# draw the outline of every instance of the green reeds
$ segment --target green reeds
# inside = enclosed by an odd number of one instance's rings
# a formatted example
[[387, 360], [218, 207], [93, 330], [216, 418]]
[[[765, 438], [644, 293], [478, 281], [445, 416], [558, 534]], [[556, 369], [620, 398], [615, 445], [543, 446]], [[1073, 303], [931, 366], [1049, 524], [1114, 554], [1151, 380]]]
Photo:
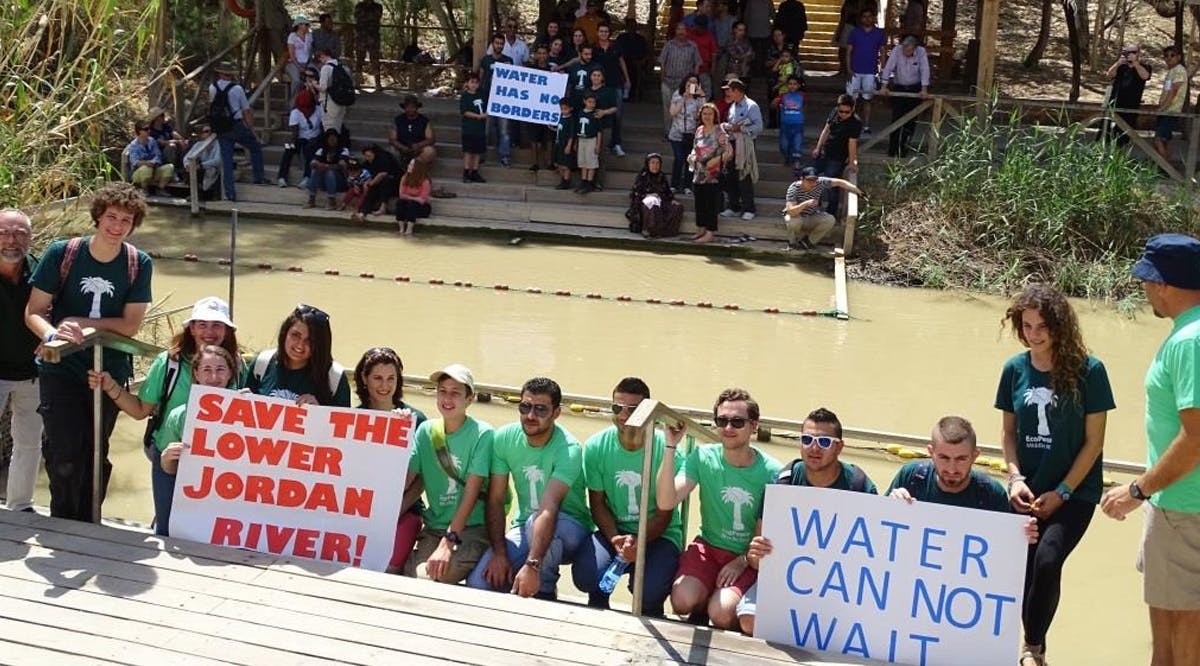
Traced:
[[1121, 300], [1141, 293], [1128, 271], [1150, 235], [1165, 231], [1197, 233], [1197, 211], [1186, 193], [1174, 193], [1158, 175], [1152, 162], [1131, 158], [1128, 149], [1102, 139], [1079, 123], [1061, 122], [1050, 125], [1022, 125], [1017, 111], [996, 122], [994, 106], [978, 116], [965, 112], [960, 120], [942, 127], [939, 158], [893, 166], [887, 187], [894, 204], [870, 217], [867, 230], [876, 236], [877, 267], [893, 282], [1006, 293], [1030, 279], [1046, 280], [1074, 296]]

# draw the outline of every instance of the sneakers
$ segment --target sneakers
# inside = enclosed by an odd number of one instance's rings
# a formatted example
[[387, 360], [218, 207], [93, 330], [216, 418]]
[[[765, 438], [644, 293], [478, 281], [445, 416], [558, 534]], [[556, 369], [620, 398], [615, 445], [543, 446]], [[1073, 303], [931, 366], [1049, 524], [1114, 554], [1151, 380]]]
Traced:
[[617, 144], [612, 147], [612, 151], [611, 151], [614, 155], [618, 157], [622, 157], [627, 155], [620, 144]]
[[737, 216], [737, 213], [730, 209], [725, 209], [719, 213], [719, 216], [725, 218], [732, 218]]
[[863, 136], [869, 136], [873, 133], [872, 132], [871, 128], [868, 126], [864, 126], [861, 132], [862, 137]]
[[308, 178], [304, 176], [299, 182], [297, 186], [300, 189], [306, 189], [308, 185]]
[[560, 190], [568, 190], [572, 189], [571, 186], [571, 181], [568, 179], [562, 179], [558, 185], [553, 189]]
[[757, 215], [753, 212], [748, 211], [741, 214], [741, 219], [745, 221], [749, 221], [753, 220]]
[[472, 170], [469, 175], [470, 182], [479, 183], [485, 183], [487, 182], [481, 175], [478, 170]]
[[502, 166], [506, 168], [510, 167], [511, 163], [511, 162], [510, 158], [504, 157], [503, 156], [500, 160], [501, 167]]
[[806, 251], [812, 251], [817, 249], [815, 245], [807, 238], [801, 238], [795, 245], [795, 249]]
[[278, 187], [283, 188], [287, 188], [288, 186], [286, 179], [281, 177], [277, 181]]
[[694, 191], [690, 188], [684, 188], [682, 193], [686, 196], [694, 196]]

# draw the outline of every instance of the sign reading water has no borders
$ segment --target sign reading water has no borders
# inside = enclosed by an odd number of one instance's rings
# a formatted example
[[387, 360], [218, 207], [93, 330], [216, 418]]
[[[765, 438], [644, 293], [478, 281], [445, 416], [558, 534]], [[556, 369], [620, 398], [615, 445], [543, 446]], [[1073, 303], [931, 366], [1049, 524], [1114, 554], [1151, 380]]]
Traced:
[[334, 562], [380, 571], [385, 570], [391, 557], [414, 427], [411, 414], [296, 404], [292, 401], [199, 386], [191, 388], [183, 440], [187, 445], [179, 464], [169, 530], [173, 537], [270, 553]]
[[559, 120], [559, 100], [567, 85], [567, 78], [565, 74], [497, 63], [493, 65], [488, 101], [487, 115], [540, 124], [556, 124]]
[[1014, 663], [1018, 648], [1027, 544], [1022, 516], [918, 502], [911, 505], [893, 498], [817, 488], [771, 485], [766, 488], [763, 534], [772, 541], [773, 551], [760, 565], [755, 636], [770, 641], [849, 656], [903, 664], [938, 665], [1008, 666]]

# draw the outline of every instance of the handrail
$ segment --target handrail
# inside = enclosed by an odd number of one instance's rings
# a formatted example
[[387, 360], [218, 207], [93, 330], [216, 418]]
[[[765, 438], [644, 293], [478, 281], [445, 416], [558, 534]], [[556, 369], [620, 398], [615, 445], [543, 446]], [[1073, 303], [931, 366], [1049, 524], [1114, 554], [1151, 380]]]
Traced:
[[[121, 352], [146, 356], [152, 356], [163, 352], [162, 348], [110, 331], [88, 327], [83, 329], [83, 337], [79, 343], [62, 340], [53, 340], [42, 345], [40, 355], [43, 361], [51, 363], [61, 362], [62, 357], [91, 348], [93, 352], [92, 370], [98, 373], [103, 372], [103, 349], [107, 347]], [[102, 513], [101, 507], [102, 493], [103, 451], [101, 445], [102, 417], [102, 404], [103, 388], [98, 382], [96, 387], [92, 390], [93, 438], [92, 523], [101, 523]]]
[[[846, 443], [849, 449], [878, 452], [887, 448], [881, 445], [892, 444], [923, 448], [929, 443], [929, 436], [916, 435], [864, 428], [843, 426], [843, 439], [848, 440], [873, 443], [873, 447]], [[610, 398], [577, 394], [563, 393], [563, 401], [572, 412], [590, 410], [596, 413], [609, 413]], [[521, 391], [520, 387], [476, 382], [476, 393], [480, 396], [499, 396], [507, 401], [518, 402]], [[760, 431], [782, 431], [801, 432], [803, 425], [803, 420], [761, 416], [759, 420]], [[1105, 459], [1102, 464], [1106, 471], [1139, 474], [1145, 471], [1145, 464], [1128, 461]], [[679, 415], [696, 421], [702, 424], [712, 418], [712, 410], [683, 406], [672, 406], [671, 410]], [[406, 386], [427, 390], [435, 389], [436, 385], [425, 376], [404, 374], [403, 379]], [[979, 443], [977, 448], [989, 455], [1003, 455], [1003, 449], [1000, 445]]]
[[662, 423], [673, 429], [683, 428], [685, 434], [706, 442], [720, 442], [720, 437], [716, 433], [659, 401], [644, 398], [626, 421], [625, 426], [642, 430], [642, 481], [640, 489], [640, 509], [638, 519], [636, 560], [633, 575], [633, 592], [632, 615], [641, 617], [643, 609], [644, 575], [647, 543], [646, 539], [650, 509], [650, 481], [653, 477], [652, 465], [654, 448], [654, 437], [656, 425]]
[[200, 209], [199, 196], [199, 172], [201, 165], [199, 156], [207, 150], [217, 140], [215, 133], [211, 133], [208, 137], [195, 142], [184, 156], [183, 161], [185, 168], [189, 173], [189, 188], [191, 211], [193, 215], [198, 214]]

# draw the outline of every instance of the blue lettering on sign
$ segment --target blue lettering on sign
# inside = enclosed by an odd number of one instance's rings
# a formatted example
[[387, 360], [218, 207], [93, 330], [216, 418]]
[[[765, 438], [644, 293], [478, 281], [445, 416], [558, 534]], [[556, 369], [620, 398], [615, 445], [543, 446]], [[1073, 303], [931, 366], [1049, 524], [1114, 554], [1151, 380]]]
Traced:
[[874, 558], [874, 550], [871, 544], [865, 519], [860, 516], [855, 519], [842, 551], [843, 556], [849, 553], [851, 547], [855, 546], [862, 547], [865, 551], [868, 557]]
[[852, 626], [848, 634], [842, 650], [842, 654], [859, 654], [864, 658], [869, 659], [870, 655], [866, 643], [866, 639], [860, 622], [855, 622]]
[[1016, 598], [1011, 596], [994, 594], [995, 593], [988, 593], [984, 595], [985, 598], [996, 602], [996, 606], [992, 631], [994, 636], [1000, 636], [1001, 632], [1002, 619], [1004, 612], [1004, 603], [1010, 603], [1015, 604]]
[[793, 632], [795, 646], [804, 647], [808, 645], [810, 633], [814, 635], [816, 649], [824, 651], [828, 649], [837, 621], [836, 617], [831, 620], [826, 632], [822, 637], [819, 617], [816, 612], [811, 612], [802, 634], [796, 609], [789, 609]]
[[941, 594], [935, 607], [930, 595], [926, 582], [923, 579], [917, 578], [914, 585], [913, 597], [909, 615], [914, 619], [918, 618], [918, 602], [923, 600], [926, 612], [931, 620], [936, 623], [941, 623], [942, 612], [944, 605], [945, 585], [941, 585]]
[[539, 103], [544, 104], [558, 104], [560, 100], [560, 96], [556, 94], [548, 93], [540, 93]]
[[850, 600], [840, 562], [835, 561], [831, 567], [822, 586], [819, 596], [823, 598], [827, 596], [832, 592], [841, 592], [842, 602], [848, 604]]
[[[935, 600], [927, 583], [922, 579], [916, 579], [910, 611], [910, 616], [916, 620], [922, 611], [934, 623], [941, 624], [944, 616], [947, 623], [959, 629], [969, 630], [977, 626], [982, 619], [985, 611], [985, 599], [994, 603], [994, 610], [991, 625], [991, 631], [994, 636], [1000, 636], [1006, 604], [1015, 604], [1015, 597], [990, 593], [982, 595], [969, 587], [958, 587], [951, 589], [944, 584], [939, 585]], [[963, 603], [955, 603], [959, 600], [966, 600], [965, 607]]]
[[[988, 552], [989, 547], [987, 541], [981, 537], [975, 535], [967, 534], [964, 539], [960, 570], [960, 574], [967, 575], [967, 559], [973, 559], [978, 563], [980, 576], [985, 579], [988, 577], [987, 571], [982, 557]], [[974, 543], [978, 550], [971, 547]]]
[[880, 520], [881, 525], [890, 529], [891, 533], [889, 543], [888, 562], [896, 562], [896, 551], [898, 538], [900, 530], [907, 530], [911, 528], [907, 525], [886, 520]]
[[794, 573], [795, 567], [800, 563], [815, 564], [815, 560], [807, 556], [798, 556], [789, 563], [787, 571], [787, 584], [790, 590], [795, 593], [801, 595], [807, 595], [812, 593], [812, 588], [802, 588], [796, 587]]
[[864, 591], [869, 587], [876, 606], [881, 611], [885, 610], [890, 582], [890, 571], [884, 571], [882, 585], [882, 589], [877, 585], [873, 573], [869, 568], [864, 566], [860, 571], [857, 600], [859, 606], [863, 606], [864, 595]]
[[[946, 598], [945, 614], [948, 621], [952, 626], [961, 629], [970, 629], [977, 625], [982, 615], [982, 600], [976, 592], [966, 587], [958, 587], [949, 592]], [[955, 600], [964, 596], [968, 598], [967, 619], [955, 619]], [[959, 604], [960, 609], [963, 604]]]
[[920, 642], [920, 657], [919, 666], [925, 666], [927, 659], [927, 643], [937, 643], [941, 641], [937, 637], [914, 634], [910, 634], [909, 637], [914, 640]]
[[829, 524], [827, 529], [822, 532], [822, 524], [820, 511], [814, 510], [810, 511], [806, 522], [802, 529], [798, 510], [795, 506], [791, 510], [793, 526], [797, 545], [802, 546], [807, 545], [810, 531], [815, 529], [818, 548], [824, 549], [828, 547], [837, 523], [837, 515], [835, 514]]
[[932, 562], [928, 559], [931, 551], [941, 552], [944, 549], [938, 545], [931, 544], [931, 536], [935, 535], [940, 536], [946, 536], [947, 531], [934, 528], [925, 528], [923, 531], [920, 561], [921, 566], [941, 571], [942, 567], [938, 562]]

